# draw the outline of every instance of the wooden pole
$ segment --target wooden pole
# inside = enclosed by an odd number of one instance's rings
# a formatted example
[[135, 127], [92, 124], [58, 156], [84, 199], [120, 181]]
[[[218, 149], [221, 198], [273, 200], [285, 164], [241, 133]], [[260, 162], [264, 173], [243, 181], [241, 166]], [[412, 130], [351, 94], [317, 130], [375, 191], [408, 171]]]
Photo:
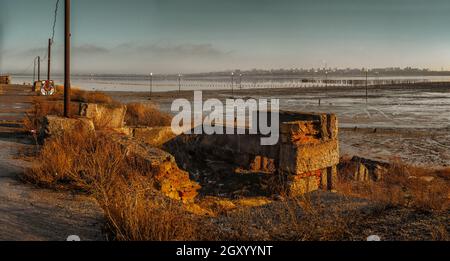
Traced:
[[40, 77], [40, 63], [41, 63], [40, 59], [41, 59], [39, 55], [38, 58], [38, 64], [37, 62], [38, 68], [37, 79], [40, 83], [41, 78]]
[[48, 62], [47, 67], [48, 65], [47, 70], [47, 78], [48, 84], [49, 84], [51, 76], [51, 51], [52, 39], [49, 39], [48, 44]]
[[70, 40], [71, 36], [70, 27], [70, 0], [65, 0], [65, 52], [64, 81], [64, 117], [70, 117], [70, 105], [71, 85], [71, 81], [70, 76], [71, 72], [70, 65], [70, 57], [71, 59], [70, 52], [71, 45]]

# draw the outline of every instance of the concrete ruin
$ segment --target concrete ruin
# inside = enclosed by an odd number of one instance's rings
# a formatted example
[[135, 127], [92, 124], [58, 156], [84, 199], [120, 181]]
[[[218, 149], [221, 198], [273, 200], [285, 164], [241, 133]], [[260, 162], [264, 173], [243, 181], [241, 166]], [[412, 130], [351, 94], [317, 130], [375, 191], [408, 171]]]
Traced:
[[271, 188], [280, 193], [296, 196], [321, 189], [326, 190], [333, 190], [336, 182], [337, 174], [337, 167], [340, 157], [338, 135], [338, 124], [336, 116], [332, 114], [306, 114], [287, 112], [280, 112], [280, 139], [277, 145], [271, 146], [260, 146], [262, 134], [251, 135], [247, 129], [245, 135], [182, 135], [167, 143], [164, 148], [175, 156], [179, 165], [184, 166], [187, 160], [194, 158], [200, 160], [211, 159], [224, 161], [233, 165], [235, 169], [247, 174], [256, 173], [266, 174], [268, 179], [272, 180]]
[[0, 84], [3, 84], [7, 85], [11, 84], [11, 77], [8, 75], [0, 75]]
[[[247, 179], [257, 175], [264, 177], [270, 184], [263, 188], [271, 194], [275, 193], [296, 196], [321, 189], [326, 190], [334, 190], [337, 176], [337, 167], [340, 157], [338, 135], [338, 124], [336, 116], [332, 114], [309, 114], [286, 112], [280, 112], [280, 138], [277, 144], [272, 146], [261, 146], [262, 134], [251, 135], [246, 127], [243, 135], [185, 135], [175, 136], [172, 132], [170, 127], [128, 127], [123, 123], [127, 107], [93, 104], [81, 104], [78, 119], [67, 119], [51, 116], [46, 117], [42, 131], [46, 136], [53, 135], [60, 135], [65, 130], [70, 130], [76, 127], [90, 131], [99, 130], [98, 126], [102, 125], [101, 131], [108, 130], [118, 134], [125, 139], [116, 139], [131, 149], [131, 153], [137, 157], [145, 160], [150, 159], [155, 168], [159, 169], [158, 180], [161, 190], [171, 198], [190, 201], [195, 197], [200, 186], [196, 183], [198, 179], [195, 175], [199, 169], [192, 168], [192, 164], [210, 161], [219, 161], [225, 164], [231, 179], [233, 174], [240, 178]], [[215, 171], [210, 169], [205, 171], [206, 175], [210, 174]], [[235, 183], [239, 185], [243, 182], [238, 179]], [[188, 179], [192, 177], [195, 181]]]

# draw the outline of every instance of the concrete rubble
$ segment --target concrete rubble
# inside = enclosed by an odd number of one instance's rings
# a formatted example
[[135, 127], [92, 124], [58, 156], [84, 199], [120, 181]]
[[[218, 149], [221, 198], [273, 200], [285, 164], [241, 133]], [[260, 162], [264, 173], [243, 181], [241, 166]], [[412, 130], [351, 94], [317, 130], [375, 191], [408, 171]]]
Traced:
[[355, 181], [362, 182], [376, 182], [381, 181], [388, 172], [389, 168], [391, 167], [389, 163], [367, 159], [355, 156], [349, 161], [342, 162], [339, 167], [349, 178]]

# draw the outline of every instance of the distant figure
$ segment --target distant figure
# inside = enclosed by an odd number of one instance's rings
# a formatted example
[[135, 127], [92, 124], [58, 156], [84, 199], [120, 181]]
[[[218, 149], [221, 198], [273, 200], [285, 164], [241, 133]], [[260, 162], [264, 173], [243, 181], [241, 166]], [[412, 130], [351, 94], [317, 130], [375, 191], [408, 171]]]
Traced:
[[319, 99], [318, 104], [320, 108], [321, 105], [321, 99]]

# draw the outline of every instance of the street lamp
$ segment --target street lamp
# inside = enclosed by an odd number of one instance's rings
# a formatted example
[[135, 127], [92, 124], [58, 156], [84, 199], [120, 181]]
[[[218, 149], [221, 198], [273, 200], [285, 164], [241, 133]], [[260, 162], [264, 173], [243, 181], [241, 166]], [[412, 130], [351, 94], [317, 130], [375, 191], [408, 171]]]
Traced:
[[234, 96], [234, 77], [235, 73], [233, 72], [232, 71], [231, 78], [232, 92], [233, 98]]
[[152, 99], [153, 87], [153, 73], [150, 73], [150, 99]]
[[240, 88], [242, 91], [242, 81], [243, 75], [241, 72], [240, 77], [240, 82], [239, 80], [240, 84]]
[[368, 102], [368, 75], [369, 69], [366, 69], [366, 105]]

